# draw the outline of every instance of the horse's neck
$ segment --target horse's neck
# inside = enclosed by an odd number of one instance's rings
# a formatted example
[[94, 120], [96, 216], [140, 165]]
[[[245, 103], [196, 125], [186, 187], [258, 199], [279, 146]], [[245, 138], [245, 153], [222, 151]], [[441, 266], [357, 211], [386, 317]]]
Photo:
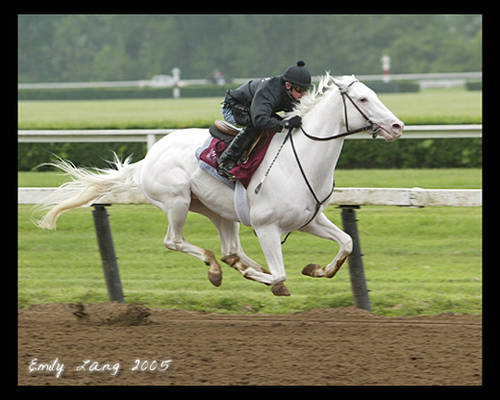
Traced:
[[[306, 172], [311, 180], [315, 180], [318, 185], [326, 184], [328, 186], [332, 183], [326, 183], [330, 180], [337, 163], [343, 144], [343, 138], [324, 141], [315, 141], [308, 138], [303, 133], [297, 133], [294, 137], [298, 154]], [[345, 131], [342, 99], [337, 89], [331, 89], [335, 92], [328, 93], [329, 98], [326, 98], [321, 101], [304, 117], [303, 128], [308, 134], [319, 137], [328, 137]]]

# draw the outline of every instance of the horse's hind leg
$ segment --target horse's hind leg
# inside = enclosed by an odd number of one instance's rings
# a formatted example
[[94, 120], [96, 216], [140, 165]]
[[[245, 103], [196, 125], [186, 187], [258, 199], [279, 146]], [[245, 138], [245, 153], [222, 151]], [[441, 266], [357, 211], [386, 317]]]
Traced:
[[352, 241], [351, 237], [336, 226], [322, 213], [321, 213], [305, 227], [300, 230], [306, 232], [307, 232], [319, 237], [332, 240], [338, 243], [340, 246], [339, 252], [331, 263], [324, 268], [317, 264], [309, 264], [303, 269], [302, 274], [313, 277], [325, 277], [330, 278], [334, 276], [338, 271], [352, 251]]
[[239, 237], [239, 224], [232, 221], [222, 221], [217, 225], [220, 235], [222, 252], [224, 255], [222, 261], [237, 270], [246, 278], [251, 280], [262, 281], [261, 279], [264, 274], [270, 275], [270, 272], [246, 255], [242, 249]]
[[221, 243], [221, 249], [223, 256], [222, 261], [239, 271], [245, 278], [252, 280], [258, 280], [262, 273], [267, 274], [271, 274], [267, 270], [245, 254], [241, 246], [239, 235], [239, 223], [225, 219], [210, 210], [195, 198], [193, 198], [189, 210], [202, 214], [211, 220], [218, 230]]
[[189, 208], [189, 201], [178, 198], [168, 203], [168, 208], [163, 210], [167, 213], [169, 223], [168, 230], [164, 240], [164, 244], [168, 249], [180, 251], [194, 256], [202, 260], [205, 264], [209, 266], [208, 275], [208, 280], [214, 285], [219, 287], [222, 282], [222, 271], [220, 266], [216, 260], [213, 252], [194, 245], [185, 240], [183, 236], [183, 229]]

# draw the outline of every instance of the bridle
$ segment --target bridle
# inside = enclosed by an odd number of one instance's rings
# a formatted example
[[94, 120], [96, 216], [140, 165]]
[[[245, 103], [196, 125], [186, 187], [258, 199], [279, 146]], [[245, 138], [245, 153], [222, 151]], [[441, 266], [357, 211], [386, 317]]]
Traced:
[[[364, 131], [368, 130], [372, 130], [372, 137], [375, 138], [380, 127], [371, 121], [364, 111], [356, 104], [352, 98], [348, 93], [348, 89], [355, 83], [360, 82], [357, 80], [355, 80], [345, 87], [340, 86], [334, 82], [334, 83], [339, 89], [340, 93], [342, 97], [344, 112], [344, 117], [346, 128], [346, 132], [326, 137], [319, 137], [308, 134], [303, 128], [302, 125], [300, 128], [306, 137], [312, 140], [321, 141], [326, 141], [335, 139], [347, 136]], [[367, 125], [357, 129], [351, 131], [349, 128], [347, 110], [346, 97], [356, 109], [363, 117], [367, 121]]]

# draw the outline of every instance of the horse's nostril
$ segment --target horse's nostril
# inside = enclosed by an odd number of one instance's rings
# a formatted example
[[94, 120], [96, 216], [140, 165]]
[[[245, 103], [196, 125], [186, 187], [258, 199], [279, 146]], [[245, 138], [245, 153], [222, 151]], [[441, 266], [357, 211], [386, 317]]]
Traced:
[[400, 124], [396, 123], [392, 124], [392, 129], [395, 134], [401, 134], [403, 128]]

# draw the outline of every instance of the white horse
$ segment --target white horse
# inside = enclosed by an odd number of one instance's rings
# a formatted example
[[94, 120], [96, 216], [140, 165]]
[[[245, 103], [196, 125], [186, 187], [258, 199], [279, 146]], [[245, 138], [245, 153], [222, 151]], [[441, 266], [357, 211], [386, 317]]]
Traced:
[[115, 160], [115, 169], [107, 169], [94, 172], [77, 168], [72, 163], [61, 160], [54, 164], [72, 176], [74, 180], [61, 186], [44, 204], [50, 210], [38, 224], [42, 228], [53, 229], [60, 214], [70, 209], [89, 204], [110, 193], [138, 190], [144, 194], [150, 202], [164, 211], [168, 217], [168, 229], [163, 243], [169, 249], [184, 252], [199, 258], [209, 266], [208, 277], [212, 284], [219, 286], [222, 281], [222, 270], [213, 253], [188, 242], [182, 234], [188, 211], [193, 211], [207, 216], [215, 225], [219, 233], [223, 257], [222, 261], [241, 272], [244, 277], [270, 286], [274, 295], [291, 295], [284, 284], [286, 277], [281, 246], [281, 235], [298, 230], [338, 242], [339, 250], [333, 261], [324, 267], [312, 263], [304, 268], [303, 274], [315, 277], [333, 277], [352, 250], [352, 239], [325, 217], [323, 210], [332, 194], [335, 168], [346, 135], [360, 131], [370, 131], [374, 136], [380, 133], [387, 142], [400, 138], [404, 125], [380, 100], [375, 93], [353, 76], [333, 78], [327, 73], [316, 87], [303, 97], [292, 113], [302, 115], [302, 127], [289, 132], [279, 132], [273, 138], [263, 161], [255, 173], [247, 189], [250, 223], [258, 238], [267, 263], [268, 270], [249, 258], [242, 249], [239, 238], [239, 220], [234, 207], [232, 190], [199, 168], [195, 152], [209, 137], [208, 129], [186, 129], [173, 132], [158, 141], [141, 161], [131, 164]]

